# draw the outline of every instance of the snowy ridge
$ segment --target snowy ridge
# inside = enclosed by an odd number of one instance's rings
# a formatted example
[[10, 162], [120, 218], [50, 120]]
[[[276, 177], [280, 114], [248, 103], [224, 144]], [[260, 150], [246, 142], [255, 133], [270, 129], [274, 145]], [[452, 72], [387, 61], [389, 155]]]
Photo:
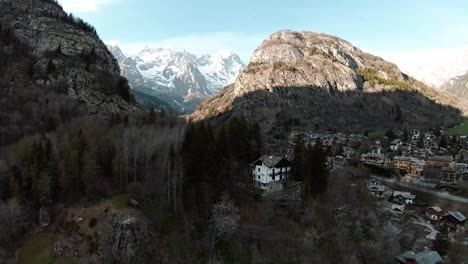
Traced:
[[238, 55], [230, 51], [223, 50], [213, 55], [204, 55], [199, 57], [185, 51], [180, 52], [162, 48], [146, 48], [133, 56], [125, 56], [118, 46], [107, 45], [118, 61], [122, 71], [122, 75], [128, 79], [132, 88], [144, 91], [152, 90], [154, 93], [174, 97], [177, 102], [182, 102], [201, 101], [213, 95], [222, 88], [234, 82], [245, 66]]

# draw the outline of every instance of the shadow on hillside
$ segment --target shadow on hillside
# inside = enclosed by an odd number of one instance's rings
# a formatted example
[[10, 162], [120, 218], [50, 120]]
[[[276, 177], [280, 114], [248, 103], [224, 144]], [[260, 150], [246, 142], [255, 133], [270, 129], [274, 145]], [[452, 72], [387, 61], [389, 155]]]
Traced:
[[400, 128], [407, 124], [411, 128], [430, 128], [444, 125], [451, 126], [461, 122], [462, 114], [460, 110], [451, 106], [438, 104], [417, 91], [407, 91], [401, 90], [367, 93], [356, 91], [344, 91], [330, 90], [314, 87], [275, 87], [272, 92], [263, 90], [249, 93], [235, 99], [232, 110], [217, 115], [213, 120], [217, 122], [222, 122], [233, 117], [243, 116], [253, 122], [259, 122], [264, 131], [273, 135], [294, 130], [315, 130], [326, 131], [335, 130], [347, 132], [355, 132], [374, 129]]

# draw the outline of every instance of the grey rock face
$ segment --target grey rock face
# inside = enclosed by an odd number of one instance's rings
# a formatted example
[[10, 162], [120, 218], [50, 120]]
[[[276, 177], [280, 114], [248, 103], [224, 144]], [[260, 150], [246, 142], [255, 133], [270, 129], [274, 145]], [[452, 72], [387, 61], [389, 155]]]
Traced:
[[468, 72], [463, 75], [459, 76], [458, 76], [450, 80], [445, 84], [441, 87], [442, 90], [455, 96], [462, 99], [462, 106], [464, 109], [468, 109]]
[[53, 88], [58, 84], [72, 97], [85, 106], [88, 112], [94, 114], [124, 111], [137, 111], [130, 99], [124, 100], [122, 94], [125, 90], [119, 67], [113, 56], [97, 35], [66, 19], [67, 15], [59, 6], [49, 1], [39, 0], [0, 0], [0, 22], [3, 30], [9, 29], [20, 44], [27, 47], [32, 57], [33, 65], [33, 78], [34, 84]]
[[[237, 79], [235, 83], [201, 104], [189, 119], [195, 121], [210, 119], [220, 120], [241, 115], [252, 121], [258, 121], [265, 132], [283, 133], [283, 129], [311, 130], [315, 127], [354, 130], [365, 128], [392, 127], [401, 125], [401, 122], [410, 122], [416, 125], [437, 122], [452, 122], [457, 117], [457, 110], [448, 108], [437, 118], [430, 118], [433, 112], [440, 113], [434, 102], [447, 102], [453, 98], [433, 90], [401, 72], [395, 64], [387, 62], [380, 58], [363, 52], [346, 41], [334, 36], [309, 32], [298, 32], [285, 30], [275, 33], [265, 40], [255, 52], [249, 65]], [[394, 112], [398, 105], [407, 114], [405, 120], [395, 121]], [[366, 81], [364, 77], [365, 71], [371, 69], [373, 81]]]

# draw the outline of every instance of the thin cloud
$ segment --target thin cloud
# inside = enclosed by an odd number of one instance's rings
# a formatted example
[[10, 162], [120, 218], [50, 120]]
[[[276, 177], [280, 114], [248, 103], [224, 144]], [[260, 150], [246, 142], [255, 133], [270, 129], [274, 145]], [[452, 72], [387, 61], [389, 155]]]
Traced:
[[117, 2], [120, 0], [59, 0], [60, 3], [63, 7], [65, 11], [70, 12], [84, 13], [85, 12], [94, 12], [98, 11], [99, 8], [105, 5], [112, 4]]
[[155, 48], [168, 48], [172, 50], [180, 51], [184, 50], [199, 55], [208, 54], [212, 54], [222, 50], [230, 50], [238, 54], [245, 63], [248, 63], [254, 51], [269, 34], [247, 34], [223, 32], [216, 32], [214, 33], [205, 33], [195, 34], [145, 42], [126, 42], [117, 40], [105, 41], [108, 43], [116, 43], [126, 54], [134, 55], [146, 47]]
[[412, 75], [418, 79], [428, 83], [429, 85], [439, 86], [445, 83], [449, 79], [462, 74], [468, 71], [468, 45], [466, 46], [460, 46], [449, 48], [438, 48], [413, 50], [391, 51], [380, 51], [370, 52], [382, 57], [386, 60], [396, 63], [402, 71]]

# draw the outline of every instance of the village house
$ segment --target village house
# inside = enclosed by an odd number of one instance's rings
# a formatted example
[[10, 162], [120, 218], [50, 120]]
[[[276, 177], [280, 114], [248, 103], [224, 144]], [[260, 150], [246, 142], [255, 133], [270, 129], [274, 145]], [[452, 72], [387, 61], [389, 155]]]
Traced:
[[447, 225], [449, 232], [462, 232], [467, 219], [466, 218], [461, 212], [452, 212], [450, 210], [447, 214], [442, 217], [443, 221]]
[[409, 192], [394, 191], [393, 195], [392, 196], [392, 201], [401, 205], [408, 204], [414, 204], [416, 196], [417, 195], [413, 195]]
[[413, 174], [407, 174], [401, 178], [400, 181], [406, 183], [416, 183], [422, 179], [423, 177], [419, 175]]
[[421, 135], [421, 130], [417, 129], [412, 129], [411, 132], [411, 139], [414, 141], [418, 141], [420, 139]]
[[403, 144], [401, 140], [400, 139], [397, 139], [393, 140], [390, 144], [390, 149], [395, 152], [396, 152], [401, 148], [399, 147]]
[[263, 190], [272, 191], [281, 190], [289, 181], [291, 169], [291, 163], [286, 158], [278, 156], [273, 156], [265, 155], [260, 158], [251, 164], [253, 181], [254, 186]]
[[458, 172], [458, 178], [459, 180], [464, 182], [468, 182], [468, 170], [465, 170], [461, 172]]
[[458, 172], [457, 168], [453, 167], [443, 167], [441, 170], [441, 176], [440, 181], [443, 183], [456, 183], [458, 182], [457, 178]]
[[383, 197], [385, 192], [385, 186], [381, 185], [368, 185], [368, 190], [376, 197]]
[[412, 158], [408, 157], [400, 156], [395, 156], [393, 160], [394, 164], [394, 168], [402, 172], [408, 172], [410, 168], [410, 165], [412, 161]]
[[387, 158], [384, 154], [372, 153], [368, 153], [366, 154], [362, 154], [361, 157], [360, 161], [364, 164], [369, 165], [383, 167], [386, 163]]
[[458, 152], [457, 159], [459, 161], [461, 161], [465, 163], [468, 163], [468, 150], [464, 149], [462, 149]]
[[397, 156], [393, 158], [394, 164], [394, 168], [398, 170], [403, 173], [407, 173], [416, 175], [421, 176], [423, 175], [424, 168], [426, 164], [424, 160], [422, 160], [412, 157]]
[[466, 170], [468, 170], [468, 164], [466, 163], [455, 163], [454, 166], [457, 170], [458, 173], [460, 173]]
[[411, 153], [412, 149], [413, 149], [413, 145], [408, 143], [404, 143], [400, 146], [400, 150], [403, 155], [407, 155], [407, 154]]
[[444, 214], [443, 210], [439, 207], [429, 207], [424, 211], [423, 216], [426, 220], [430, 221], [433, 225], [437, 224], [442, 218], [442, 217]]
[[443, 263], [443, 259], [437, 251], [433, 251], [425, 250], [426, 251], [419, 252], [411, 251], [407, 251], [400, 255], [396, 257], [397, 263], [408, 264], [436, 264]]
[[452, 157], [450, 156], [432, 156], [426, 160], [426, 164], [424, 170], [424, 174], [426, 178], [434, 180], [440, 180], [443, 166], [444, 167], [454, 167], [455, 163]]

